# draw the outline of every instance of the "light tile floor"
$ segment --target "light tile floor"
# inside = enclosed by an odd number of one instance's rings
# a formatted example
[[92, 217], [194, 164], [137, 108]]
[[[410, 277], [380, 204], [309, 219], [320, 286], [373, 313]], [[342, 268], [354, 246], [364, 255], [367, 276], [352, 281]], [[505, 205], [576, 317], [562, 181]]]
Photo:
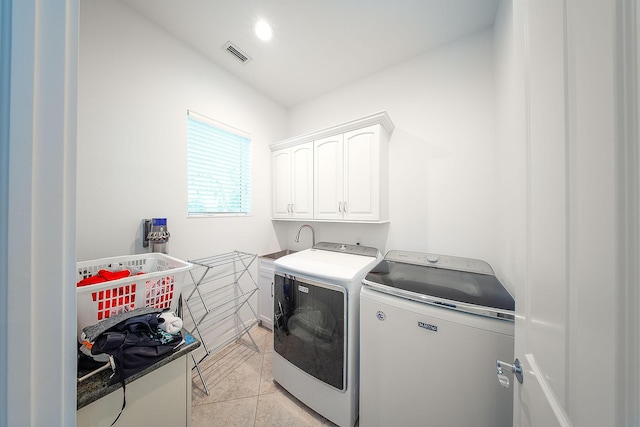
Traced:
[[[267, 329], [257, 326], [250, 331], [252, 336], [260, 348], [260, 353], [240, 342], [233, 343], [201, 363], [200, 367], [210, 392], [207, 396], [196, 370], [193, 371], [192, 405], [192, 427], [233, 426], [251, 427], [270, 426], [304, 427], [309, 426], [336, 426], [334, 424], [304, 405], [293, 396], [273, 381], [271, 365], [273, 350], [273, 334]], [[246, 342], [251, 342], [245, 337]]]

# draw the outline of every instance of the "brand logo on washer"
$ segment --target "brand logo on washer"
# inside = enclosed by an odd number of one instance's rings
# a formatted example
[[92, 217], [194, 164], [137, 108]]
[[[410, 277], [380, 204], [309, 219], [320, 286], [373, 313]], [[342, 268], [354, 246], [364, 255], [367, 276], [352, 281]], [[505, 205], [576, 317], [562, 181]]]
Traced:
[[382, 321], [386, 320], [386, 314], [384, 312], [380, 311], [379, 310], [376, 314], [378, 320]]
[[307, 287], [300, 285], [299, 284], [298, 289], [299, 291], [303, 293], [307, 293], [307, 294], [309, 293], [309, 289]]
[[435, 325], [430, 324], [418, 321], [418, 326], [426, 329], [432, 331], [436, 332], [438, 331], [438, 327]]

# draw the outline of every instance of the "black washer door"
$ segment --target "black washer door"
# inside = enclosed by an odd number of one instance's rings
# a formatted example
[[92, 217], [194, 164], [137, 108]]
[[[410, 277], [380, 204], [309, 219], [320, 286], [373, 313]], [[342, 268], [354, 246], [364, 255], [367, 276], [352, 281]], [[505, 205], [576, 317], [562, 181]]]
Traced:
[[274, 350], [297, 367], [318, 379], [340, 390], [346, 390], [345, 370], [346, 362], [346, 336], [345, 325], [346, 293], [344, 288], [334, 285], [312, 283], [289, 276], [285, 277], [276, 273], [274, 280]]

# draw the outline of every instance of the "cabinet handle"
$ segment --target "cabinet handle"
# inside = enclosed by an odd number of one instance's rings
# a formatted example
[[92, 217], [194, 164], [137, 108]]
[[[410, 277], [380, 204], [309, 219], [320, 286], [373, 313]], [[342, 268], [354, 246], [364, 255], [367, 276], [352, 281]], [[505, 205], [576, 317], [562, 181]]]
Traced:
[[272, 280], [271, 285], [271, 297], [274, 297], [274, 283]]
[[345, 202], [347, 201], [343, 202], [343, 212], [346, 213], [347, 213], [347, 202]]
[[338, 205], [338, 209], [341, 214], [342, 212], [342, 202], [339, 202]]
[[295, 211], [295, 204], [291, 204], [291, 213], [294, 213]]
[[291, 204], [288, 204], [287, 207], [287, 212], [290, 213], [291, 213]]

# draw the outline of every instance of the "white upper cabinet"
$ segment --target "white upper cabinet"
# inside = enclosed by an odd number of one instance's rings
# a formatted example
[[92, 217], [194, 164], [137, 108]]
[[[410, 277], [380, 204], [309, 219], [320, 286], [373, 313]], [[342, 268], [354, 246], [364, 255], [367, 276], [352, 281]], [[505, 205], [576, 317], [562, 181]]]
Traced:
[[[387, 222], [389, 218], [389, 183], [388, 152], [390, 134], [394, 127], [385, 111], [327, 129], [280, 142], [271, 146], [273, 153], [273, 219], [310, 219], [320, 221], [363, 222]], [[305, 151], [296, 162], [293, 151], [301, 148]]]
[[372, 221], [388, 221], [388, 140], [381, 138], [381, 125], [374, 125], [339, 135], [318, 140], [314, 142], [315, 159], [314, 164], [314, 219], [323, 220]]
[[313, 219], [313, 144], [310, 142], [272, 152], [273, 199], [272, 204], [273, 218], [292, 219]]

